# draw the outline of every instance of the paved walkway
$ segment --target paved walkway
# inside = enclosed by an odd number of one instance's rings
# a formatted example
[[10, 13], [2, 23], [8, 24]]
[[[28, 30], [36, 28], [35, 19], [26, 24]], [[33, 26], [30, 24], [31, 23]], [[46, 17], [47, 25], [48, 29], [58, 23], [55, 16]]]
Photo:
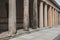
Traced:
[[48, 29], [46, 29], [36, 32], [29, 34], [22, 35], [15, 38], [9, 39], [12, 40], [51, 40], [56, 39], [54, 38], [60, 34], [60, 26], [58, 26]]

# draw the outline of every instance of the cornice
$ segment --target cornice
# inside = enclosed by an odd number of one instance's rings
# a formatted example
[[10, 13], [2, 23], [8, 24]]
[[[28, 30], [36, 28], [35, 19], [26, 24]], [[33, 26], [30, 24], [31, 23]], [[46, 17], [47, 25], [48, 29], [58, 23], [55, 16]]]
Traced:
[[58, 3], [54, 0], [48, 0], [50, 1], [54, 4], [59, 8], [60, 8], [60, 4], [59, 6]]

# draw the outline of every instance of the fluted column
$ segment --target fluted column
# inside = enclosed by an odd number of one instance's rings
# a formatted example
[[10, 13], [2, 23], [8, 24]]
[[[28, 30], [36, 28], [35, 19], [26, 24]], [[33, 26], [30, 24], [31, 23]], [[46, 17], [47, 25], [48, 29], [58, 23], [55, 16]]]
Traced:
[[24, 15], [23, 24], [24, 30], [26, 30], [27, 32], [29, 25], [29, 0], [24, 0]]
[[45, 4], [44, 9], [44, 26], [47, 27], [47, 4]]
[[52, 10], [52, 25], [54, 26], [55, 25], [55, 21], [54, 16], [55, 18], [54, 7]]
[[48, 10], [48, 26], [51, 27], [52, 25], [52, 7], [50, 6]]
[[55, 9], [55, 26], [57, 23], [57, 13]]
[[15, 34], [16, 32], [16, 0], [9, 0], [9, 33], [11, 34]]
[[40, 4], [40, 8], [38, 9], [40, 9], [39, 14], [39, 27], [42, 28], [43, 28], [43, 2], [41, 0]]
[[58, 24], [58, 11], [56, 11], [57, 13], [56, 19], [57, 21], [57, 26]]
[[56, 9], [55, 12], [55, 25], [58, 25], [58, 13]]
[[38, 9], [37, 6], [38, 8], [37, 1], [37, 0], [34, 0], [33, 5], [33, 28], [38, 28]]

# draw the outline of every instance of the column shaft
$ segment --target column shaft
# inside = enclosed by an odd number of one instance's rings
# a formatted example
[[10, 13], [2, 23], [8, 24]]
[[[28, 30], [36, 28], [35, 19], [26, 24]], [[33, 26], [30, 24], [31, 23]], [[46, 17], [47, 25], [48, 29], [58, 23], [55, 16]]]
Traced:
[[29, 0], [24, 0], [24, 18], [23, 23], [24, 21], [23, 25], [25, 31], [26, 30], [27, 32], [29, 25]]
[[42, 28], [43, 28], [43, 2], [40, 2], [40, 6], [39, 10], [40, 8], [39, 17], [39, 27]]
[[54, 27], [55, 23], [54, 20], [55, 22], [54, 16], [55, 18], [54, 13], [55, 15], [54, 11], [54, 7], [52, 10], [53, 14], [52, 12], [52, 17], [53, 21], [52, 22]]
[[45, 4], [44, 11], [44, 26], [47, 27], [47, 4]]
[[56, 23], [57, 19], [56, 20], [57, 13], [55, 9], [55, 16], [54, 14], [55, 18], [55, 22], [54, 20], [56, 26], [57, 22]]
[[37, 0], [34, 0], [33, 5], [33, 28], [37, 28], [38, 26], [38, 11], [37, 4]]
[[56, 16], [57, 20], [56, 18], [57, 22], [57, 26], [58, 24], [58, 11], [57, 14], [57, 18]]
[[48, 26], [51, 27], [52, 25], [52, 7], [50, 6], [48, 10]]
[[13, 34], [16, 33], [16, 0], [9, 0], [9, 33]]

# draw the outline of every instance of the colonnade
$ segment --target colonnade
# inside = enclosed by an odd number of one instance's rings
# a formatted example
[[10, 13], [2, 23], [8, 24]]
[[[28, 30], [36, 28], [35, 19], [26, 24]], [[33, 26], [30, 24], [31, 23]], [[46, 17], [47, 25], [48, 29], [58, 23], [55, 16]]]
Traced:
[[58, 25], [58, 11], [54, 8], [50, 6], [48, 10], [48, 26], [54, 26]]
[[[41, 29], [42, 28], [44, 27], [42, 26], [47, 27], [51, 27], [57, 25], [58, 25], [58, 11], [53, 7], [46, 3], [45, 2], [45, 6], [43, 1], [40, 2], [39, 13], [39, 21], [38, 20], [38, 15], [37, 4], [37, 0], [34, 0], [33, 5], [34, 3], [33, 8], [34, 21], [32, 21], [36, 24], [34, 26], [35, 28], [39, 28], [38, 27], [38, 24]], [[9, 33], [12, 34], [16, 33], [17, 32], [16, 27], [16, 0], [9, 0]], [[29, 0], [24, 0], [24, 12], [23, 25], [25, 31], [28, 31], [29, 29]], [[39, 24], [37, 23], [39, 22], [40, 23]]]

